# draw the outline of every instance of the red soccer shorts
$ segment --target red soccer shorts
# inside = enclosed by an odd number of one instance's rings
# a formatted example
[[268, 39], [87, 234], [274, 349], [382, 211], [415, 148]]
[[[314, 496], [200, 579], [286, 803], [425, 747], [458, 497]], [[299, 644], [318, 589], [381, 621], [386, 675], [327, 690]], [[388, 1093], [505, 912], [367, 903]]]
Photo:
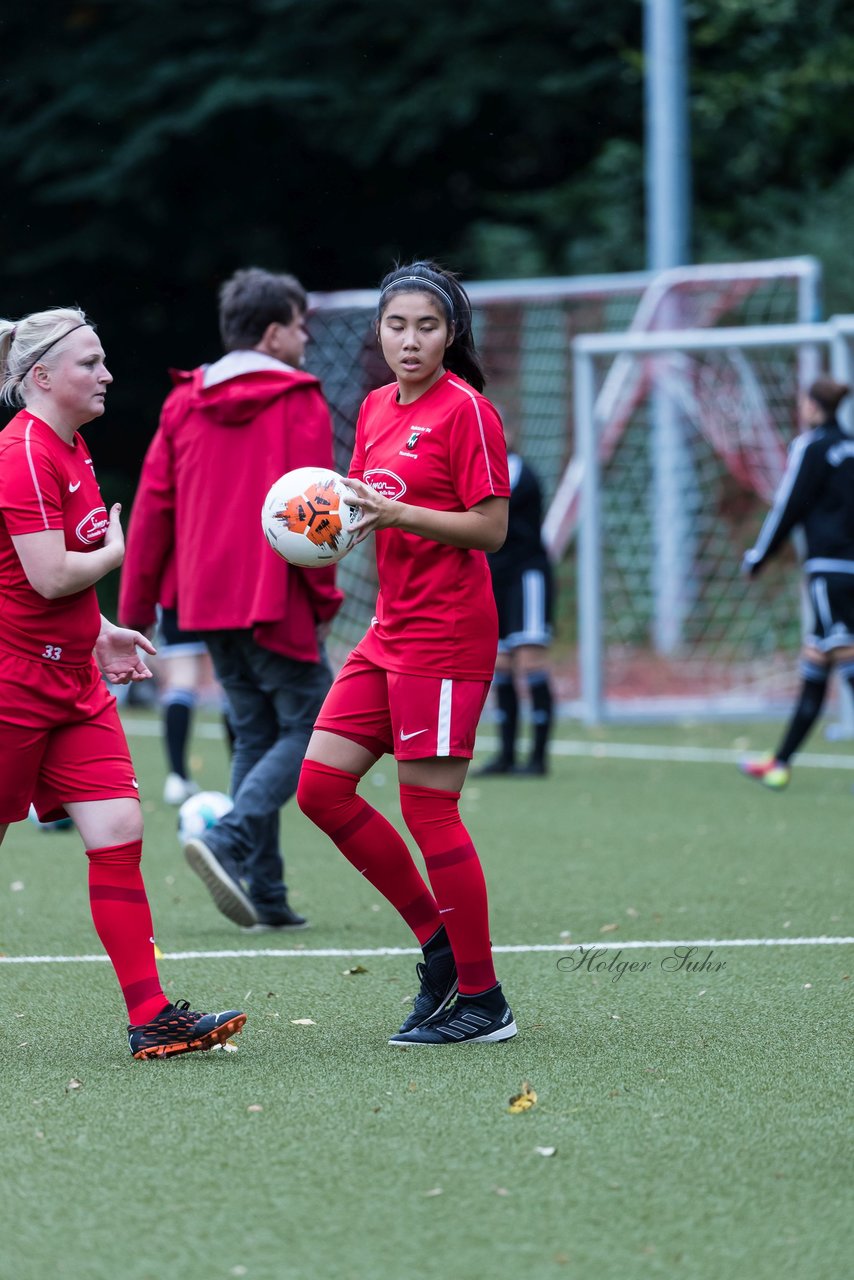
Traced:
[[441, 757], [472, 758], [478, 723], [489, 692], [490, 682], [464, 680], [390, 672], [371, 663], [356, 649], [350, 655], [335, 680], [315, 723], [316, 729], [334, 733], [359, 743], [377, 755], [389, 753], [399, 760]]
[[87, 667], [59, 668], [0, 651], [0, 824], [15, 822], [26, 818], [31, 801], [42, 821], [52, 821], [66, 816], [64, 803], [138, 796], [138, 787], [126, 739], [113, 695], [108, 691], [94, 662]]

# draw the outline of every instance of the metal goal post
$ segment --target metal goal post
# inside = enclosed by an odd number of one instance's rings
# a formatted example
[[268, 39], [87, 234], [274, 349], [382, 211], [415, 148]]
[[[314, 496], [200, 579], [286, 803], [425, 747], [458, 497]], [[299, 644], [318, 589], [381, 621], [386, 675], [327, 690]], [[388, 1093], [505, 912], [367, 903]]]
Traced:
[[[578, 336], [573, 343], [573, 389], [577, 473], [579, 477], [577, 605], [580, 711], [586, 723], [642, 718], [749, 716], [775, 714], [789, 708], [798, 681], [796, 656], [802, 627], [801, 577], [794, 557], [780, 556], [758, 579], [748, 582], [739, 575], [741, 555], [753, 542], [785, 466], [787, 446], [796, 432], [798, 393], [823, 364], [849, 384], [853, 370], [854, 316], [821, 322]], [[619, 361], [622, 384], [632, 390], [618, 405], [608, 393], [609, 376]], [[853, 726], [850, 701], [842, 701], [843, 729]]]

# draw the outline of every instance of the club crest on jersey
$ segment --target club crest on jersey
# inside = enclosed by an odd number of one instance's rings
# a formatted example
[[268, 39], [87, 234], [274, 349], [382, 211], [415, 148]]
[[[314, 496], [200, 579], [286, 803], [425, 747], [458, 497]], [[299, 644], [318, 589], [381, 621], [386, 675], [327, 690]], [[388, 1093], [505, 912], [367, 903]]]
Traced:
[[106, 508], [102, 506], [90, 511], [79, 523], [76, 529], [76, 535], [80, 541], [88, 545], [96, 543], [102, 539], [107, 529], [108, 519]]
[[383, 468], [377, 468], [364, 473], [364, 482], [372, 487], [383, 496], [390, 500], [400, 499], [406, 491], [407, 486], [401, 478], [391, 471]]
[[429, 433], [431, 429], [427, 427], [412, 426], [410, 434], [405, 444], [405, 450], [410, 451], [415, 450], [418, 446], [421, 435], [426, 432]]

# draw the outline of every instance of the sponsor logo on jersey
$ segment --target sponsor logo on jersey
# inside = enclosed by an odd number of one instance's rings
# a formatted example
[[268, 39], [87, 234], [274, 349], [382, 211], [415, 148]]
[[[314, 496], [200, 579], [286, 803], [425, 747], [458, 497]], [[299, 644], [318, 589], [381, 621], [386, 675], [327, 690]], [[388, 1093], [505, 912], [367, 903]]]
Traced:
[[79, 523], [75, 531], [79, 540], [88, 545], [98, 542], [104, 537], [108, 524], [108, 518], [106, 508], [102, 506], [90, 511]]
[[372, 487], [383, 496], [390, 500], [398, 500], [405, 494], [407, 486], [403, 480], [392, 471], [382, 468], [378, 468], [366, 472], [364, 476], [364, 482]]
[[76, 492], [79, 488], [82, 482], [78, 480], [76, 483], [69, 482], [68, 491], [72, 493]]

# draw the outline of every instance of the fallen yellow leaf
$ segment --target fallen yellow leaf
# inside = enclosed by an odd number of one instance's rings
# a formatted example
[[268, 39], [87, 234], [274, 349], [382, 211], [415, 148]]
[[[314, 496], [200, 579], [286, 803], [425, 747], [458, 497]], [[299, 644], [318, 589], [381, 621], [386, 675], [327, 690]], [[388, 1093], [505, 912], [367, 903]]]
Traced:
[[537, 1103], [537, 1094], [531, 1087], [527, 1081], [524, 1081], [520, 1093], [511, 1097], [509, 1101], [508, 1113], [517, 1114], [530, 1110]]

